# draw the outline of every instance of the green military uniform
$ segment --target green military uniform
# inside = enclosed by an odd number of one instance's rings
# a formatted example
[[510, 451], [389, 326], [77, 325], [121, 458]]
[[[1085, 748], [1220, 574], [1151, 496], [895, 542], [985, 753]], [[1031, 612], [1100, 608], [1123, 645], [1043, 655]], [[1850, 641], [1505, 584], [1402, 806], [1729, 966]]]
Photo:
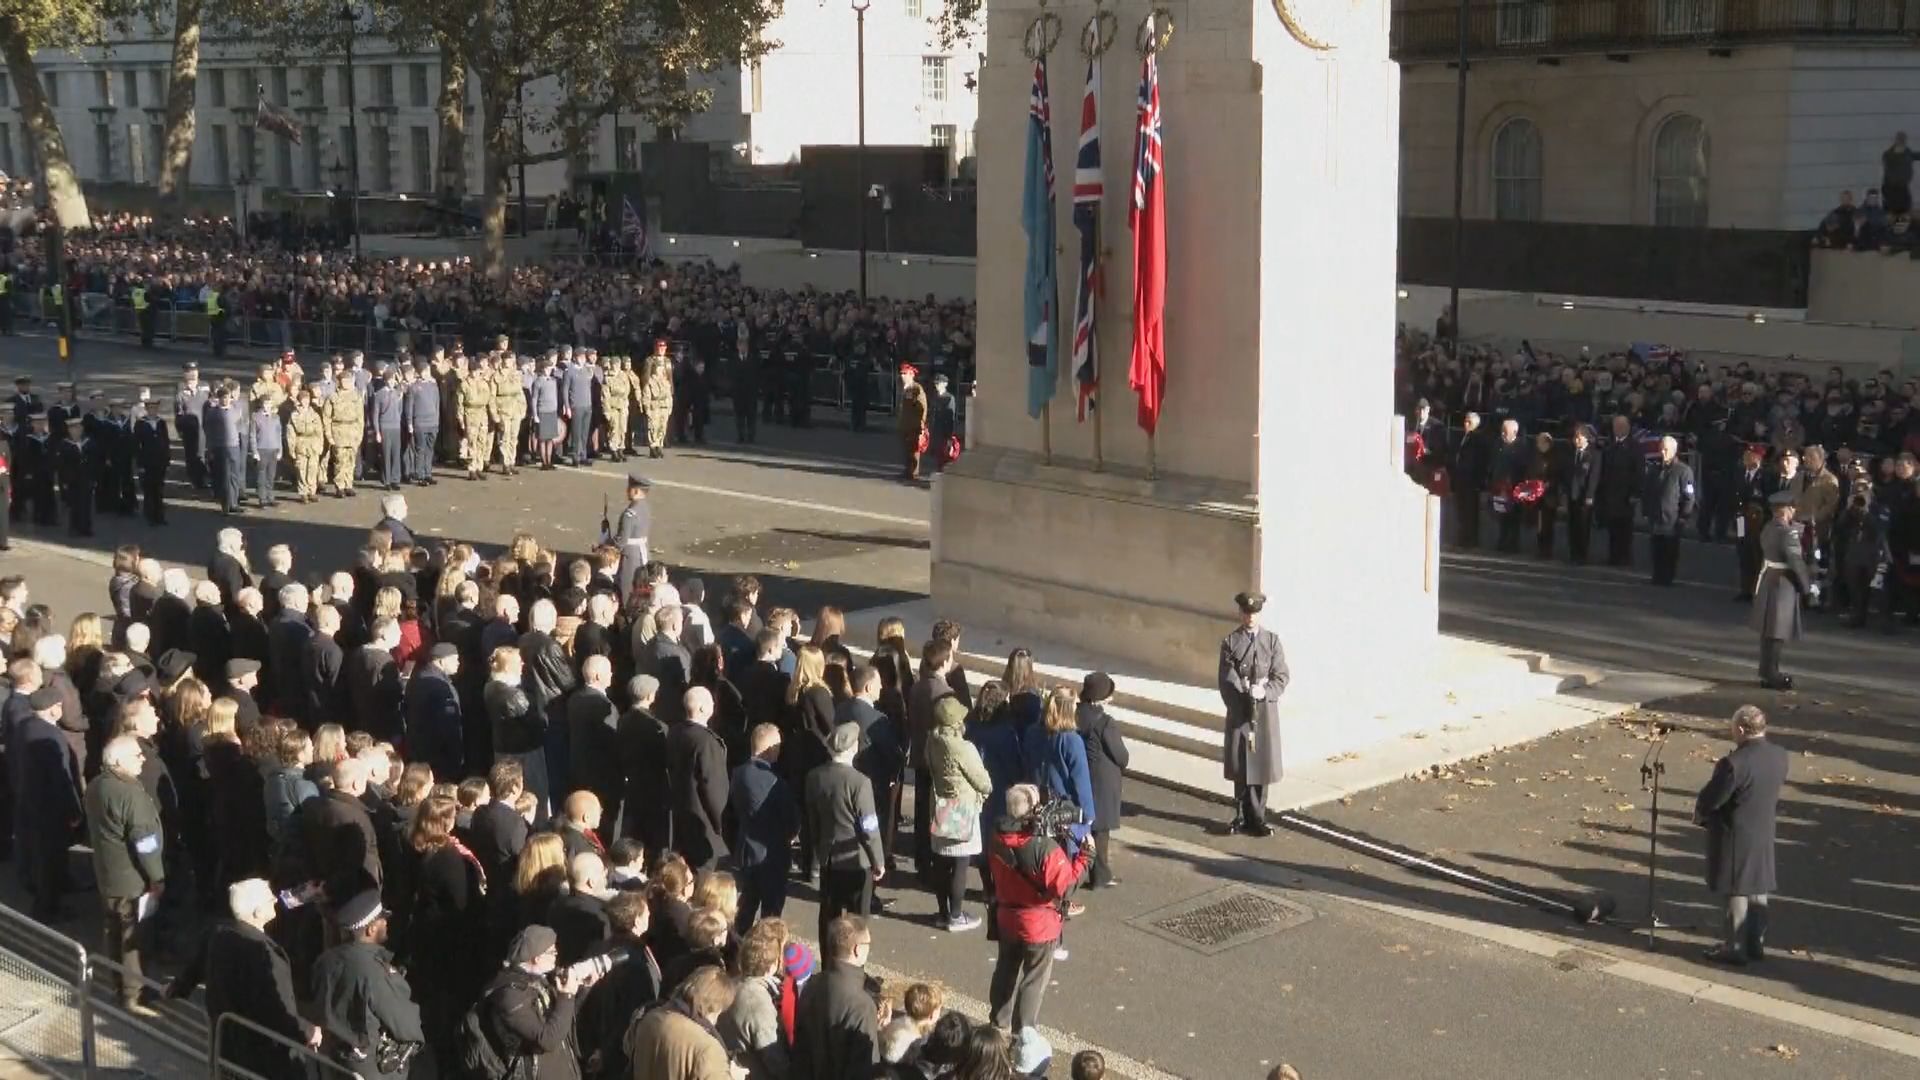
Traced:
[[287, 397], [286, 392], [275, 379], [268, 378], [257, 378], [249, 388], [249, 400], [267, 399], [269, 412], [278, 415]]
[[463, 439], [463, 459], [470, 478], [477, 479], [484, 475], [493, 441], [492, 436], [494, 395], [490, 371], [482, 363], [459, 375], [456, 400]]
[[122, 1004], [134, 1003], [142, 983], [138, 939], [141, 924], [139, 902], [149, 890], [164, 884], [163, 837], [159, 809], [137, 778], [129, 778], [107, 768], [89, 784], [84, 799], [93, 868], [101, 901], [107, 957], [121, 966], [117, 981]]
[[349, 379], [338, 386], [324, 407], [323, 416], [327, 428], [334, 487], [341, 496], [354, 494], [354, 465], [360, 455], [365, 423], [364, 397]]
[[608, 427], [607, 446], [616, 461], [623, 461], [629, 446], [629, 426], [630, 408], [637, 387], [626, 357], [615, 357], [604, 383], [602, 401]]
[[287, 420], [287, 444], [294, 466], [297, 491], [303, 502], [313, 502], [324, 477], [324, 463], [327, 440], [327, 423], [320, 410], [308, 403], [302, 401], [294, 407]]
[[646, 420], [649, 451], [654, 456], [660, 456], [665, 444], [673, 407], [673, 375], [670, 357], [655, 356], [648, 358], [645, 377], [640, 387], [638, 395]]
[[494, 414], [499, 424], [497, 444], [504, 471], [509, 474], [517, 472], [516, 461], [518, 436], [521, 426], [527, 415], [527, 403], [520, 381], [519, 373], [511, 362], [505, 362], [495, 374], [493, 382], [494, 394]]

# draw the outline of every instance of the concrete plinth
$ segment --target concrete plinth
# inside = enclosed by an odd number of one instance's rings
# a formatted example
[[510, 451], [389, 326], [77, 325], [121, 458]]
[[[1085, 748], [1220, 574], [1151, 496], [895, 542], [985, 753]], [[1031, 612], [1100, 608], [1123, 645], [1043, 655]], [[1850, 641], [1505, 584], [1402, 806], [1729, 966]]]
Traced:
[[[1437, 624], [1437, 506], [1401, 473], [1401, 422], [1392, 413], [1398, 69], [1386, 58], [1386, 0], [1324, 0], [1341, 27], [1333, 49], [1310, 48], [1286, 29], [1270, 0], [1192, 0], [1160, 60], [1168, 239], [1167, 398], [1155, 442], [1138, 427], [1127, 381], [1132, 241], [1126, 222], [1140, 58], [1130, 47], [1146, 6], [1114, 8], [1121, 30], [1105, 61], [1100, 107], [1107, 193], [1102, 220], [1107, 295], [1095, 317], [1103, 351], [1101, 431], [1073, 419], [1070, 349], [1050, 419], [1030, 419], [1021, 296], [1026, 247], [1020, 211], [1031, 66], [1020, 46], [1040, 8], [992, 6], [978, 140], [980, 154], [979, 367], [970, 450], [937, 483], [932, 588], [937, 609], [964, 622], [1074, 646], [1112, 668], [1211, 685], [1237, 590], [1269, 593], [1268, 624], [1283, 636], [1298, 693], [1329, 701], [1390, 671], [1429, 671]], [[1049, 6], [1066, 28], [1050, 66], [1057, 176], [1072, 178], [1085, 61], [1072, 46], [1093, 5]], [[1077, 248], [1067, 182], [1058, 191], [1060, 299], [1070, 337]]]

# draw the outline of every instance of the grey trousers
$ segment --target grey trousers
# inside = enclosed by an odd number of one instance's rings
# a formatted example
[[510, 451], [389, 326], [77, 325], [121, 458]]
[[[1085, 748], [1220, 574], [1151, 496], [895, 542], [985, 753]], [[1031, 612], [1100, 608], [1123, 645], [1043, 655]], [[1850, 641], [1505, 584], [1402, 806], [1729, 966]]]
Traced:
[[990, 1020], [996, 1027], [1015, 1032], [1036, 1024], [1043, 997], [1050, 980], [1056, 942], [1029, 944], [1003, 936], [998, 943], [998, 955], [990, 986]]
[[1742, 954], [1752, 959], [1763, 957], [1765, 935], [1769, 919], [1767, 894], [1751, 895], [1730, 895], [1726, 897], [1725, 928], [1724, 939], [1728, 949]]

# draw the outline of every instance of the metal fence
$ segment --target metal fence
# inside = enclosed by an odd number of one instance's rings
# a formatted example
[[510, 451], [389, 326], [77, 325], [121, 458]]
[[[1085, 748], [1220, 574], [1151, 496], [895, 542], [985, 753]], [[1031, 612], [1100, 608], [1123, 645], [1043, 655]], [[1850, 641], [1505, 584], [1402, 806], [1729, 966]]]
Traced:
[[[270, 1074], [251, 1069], [235, 1059], [237, 1044], [241, 1054], [246, 1053], [245, 1041], [261, 1040], [285, 1054], [288, 1063], [297, 1067], [294, 1071], [312, 1080], [357, 1079], [357, 1074], [343, 1064], [316, 1053], [303, 1044], [296, 1043], [236, 1013], [228, 1012], [220, 1017], [214, 1028], [211, 1055], [210, 1080], [280, 1080], [289, 1073], [287, 1069], [276, 1069]], [[232, 1031], [237, 1028], [248, 1036], [236, 1044]]]
[[92, 1076], [96, 1068], [95, 1015], [90, 992], [91, 967], [85, 947], [7, 907], [0, 906], [0, 1046], [58, 1076]]

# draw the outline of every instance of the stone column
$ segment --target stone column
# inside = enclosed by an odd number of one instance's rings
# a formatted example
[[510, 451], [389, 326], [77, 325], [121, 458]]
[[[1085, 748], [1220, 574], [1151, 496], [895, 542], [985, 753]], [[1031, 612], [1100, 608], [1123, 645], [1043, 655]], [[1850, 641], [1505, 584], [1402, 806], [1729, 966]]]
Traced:
[[936, 482], [934, 607], [956, 619], [1096, 656], [1114, 669], [1211, 683], [1234, 592], [1252, 587], [1270, 594], [1269, 622], [1283, 637], [1299, 683], [1329, 686], [1386, 675], [1394, 659], [1435, 639], [1437, 505], [1403, 475], [1391, 384], [1395, 319], [1398, 69], [1387, 57], [1388, 0], [1291, 0], [1197, 0], [1172, 6], [1176, 32], [1160, 56], [1168, 236], [1167, 391], [1150, 478], [1149, 449], [1128, 384], [1132, 240], [1127, 225], [1140, 62], [1134, 34], [1149, 8], [1133, 1], [1113, 7], [1120, 29], [1105, 60], [1101, 106], [1106, 294], [1099, 308], [1104, 465], [1095, 467], [1093, 423], [1076, 423], [1069, 341], [1079, 245], [1071, 221], [1071, 186], [1086, 62], [1077, 44], [1093, 4], [1049, 5], [1065, 25], [1050, 63], [1058, 200], [1062, 372], [1052, 411], [1050, 461], [1043, 456], [1042, 422], [1029, 418], [1021, 301], [1025, 245], [1020, 212], [1031, 65], [1020, 46], [1038, 6], [992, 6], [979, 121], [978, 376], [970, 451]]

